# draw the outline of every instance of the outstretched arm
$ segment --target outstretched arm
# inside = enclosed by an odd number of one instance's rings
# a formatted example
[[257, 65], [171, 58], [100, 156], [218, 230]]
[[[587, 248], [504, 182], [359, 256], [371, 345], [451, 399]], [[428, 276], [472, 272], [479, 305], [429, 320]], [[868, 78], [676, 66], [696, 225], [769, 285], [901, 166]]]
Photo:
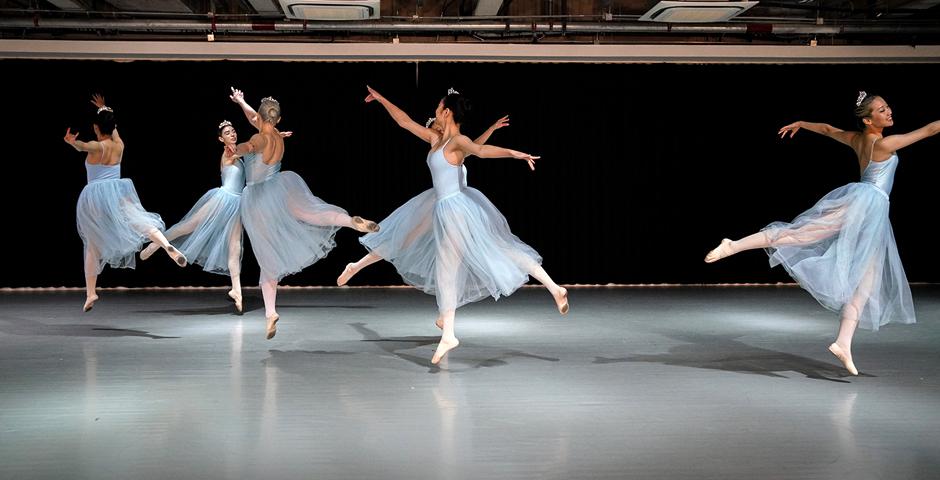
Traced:
[[[233, 93], [230, 95], [230, 99], [241, 107], [247, 119], [259, 132], [261, 128], [261, 121], [260, 117], [254, 109], [244, 101], [244, 95], [242, 91], [234, 88], [235, 87], [230, 87]], [[278, 131], [279, 135], [283, 138], [291, 137], [293, 133], [292, 131]]]
[[826, 136], [846, 145], [852, 146], [852, 139], [858, 134], [857, 132], [845, 131], [824, 123], [815, 123], [811, 122], [797, 121], [781, 128], [778, 132], [782, 139], [789, 133], [791, 138], [802, 128]]
[[491, 135], [497, 130], [506, 126], [509, 126], [509, 116], [507, 115], [499, 119], [477, 138], [473, 142], [482, 145], [486, 144]]
[[877, 149], [888, 152], [893, 152], [929, 137], [936, 135], [940, 132], [940, 121], [935, 121], [921, 128], [905, 134], [891, 135], [882, 139], [875, 144]]
[[384, 107], [399, 126], [405, 129], [427, 142], [433, 144], [440, 135], [432, 129], [423, 126], [417, 123], [413, 120], [404, 112], [373, 89], [367, 86], [369, 93], [365, 99], [366, 103], [377, 101]]
[[528, 164], [531, 170], [535, 170], [535, 160], [539, 159], [539, 156], [535, 156], [514, 150], [491, 145], [480, 145], [471, 141], [468, 137], [463, 135], [455, 137], [453, 141], [456, 142], [456, 147], [460, 149], [469, 155], [475, 155], [481, 158], [512, 158], [525, 160]]
[[254, 109], [248, 105], [244, 99], [244, 95], [242, 91], [234, 88], [235, 87], [230, 87], [232, 91], [230, 98], [233, 102], [240, 106], [247, 119], [259, 132], [261, 128], [261, 121], [260, 117]]
[[77, 141], [78, 132], [72, 134], [69, 127], [64, 137], [64, 141], [80, 152], [97, 153], [102, 150], [100, 143], [96, 141], [88, 142]]
[[263, 149], [266, 141], [261, 134], [254, 134], [248, 142], [235, 145], [227, 145], [226, 149], [229, 154], [233, 156], [242, 156], [249, 153], [260, 151]]
[[501, 128], [509, 125], [509, 115], [503, 117], [498, 120], [479, 136], [473, 142], [480, 145], [484, 145], [495, 131]]

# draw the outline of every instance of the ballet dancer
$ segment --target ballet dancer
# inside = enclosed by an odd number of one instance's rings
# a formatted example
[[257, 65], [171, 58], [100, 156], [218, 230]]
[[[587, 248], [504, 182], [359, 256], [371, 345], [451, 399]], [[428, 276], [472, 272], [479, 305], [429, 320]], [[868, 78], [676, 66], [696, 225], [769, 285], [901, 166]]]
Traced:
[[364, 101], [381, 103], [399, 126], [432, 145], [427, 160], [432, 177], [433, 188], [418, 195], [401, 206], [380, 223], [381, 231], [363, 236], [359, 241], [371, 252], [343, 272], [348, 277], [382, 258], [392, 263], [406, 283], [436, 297], [439, 311], [436, 324], [442, 331], [442, 337], [430, 363], [437, 364], [451, 350], [459, 345], [454, 326], [456, 308], [487, 297], [507, 296], [526, 283], [530, 274], [541, 282], [553, 296], [560, 314], [568, 313], [567, 290], [555, 283], [540, 265], [542, 259], [536, 251], [512, 234], [504, 217], [482, 193], [466, 185], [463, 163], [468, 154], [483, 158], [513, 158], [525, 160], [534, 171], [536, 156], [492, 145], [479, 145], [460, 133], [460, 126], [471, 107], [468, 99], [452, 89], [437, 105], [435, 117], [439, 130], [420, 125], [372, 88], [367, 87], [369, 94]]
[[164, 224], [159, 215], [146, 211], [142, 206], [132, 180], [120, 176], [121, 164], [125, 145], [119, 134], [112, 109], [106, 106], [103, 96], [95, 94], [90, 102], [98, 108], [92, 125], [97, 140], [86, 142], [77, 140], [79, 132], [72, 133], [69, 127], [63, 140], [78, 151], [86, 153], [85, 160], [87, 182], [78, 199], [76, 210], [77, 229], [84, 246], [84, 268], [86, 284], [86, 298], [82, 311], [90, 312], [98, 298], [96, 291], [97, 278], [106, 264], [116, 268], [135, 268], [135, 255], [148, 238], [162, 249], [181, 267], [187, 264], [187, 258], [166, 240], [162, 232]]
[[[285, 276], [297, 272], [323, 258], [335, 246], [334, 235], [339, 228], [346, 227], [362, 232], [375, 232], [380, 228], [376, 223], [357, 216], [349, 216], [344, 209], [327, 203], [312, 194], [304, 181], [294, 172], [280, 170], [285, 150], [284, 141], [276, 127], [281, 119], [281, 106], [274, 98], [265, 97], [257, 110], [260, 129], [248, 142], [225, 147], [234, 155], [244, 156], [246, 183], [240, 207], [242, 221], [261, 271], [260, 281], [267, 323], [266, 338], [271, 339], [276, 334], [279, 315], [276, 311], [276, 293], [278, 282]], [[243, 108], [244, 97], [233, 95], [233, 100]]]
[[[230, 276], [232, 288], [227, 295], [234, 301], [237, 312], [243, 313], [243, 304], [240, 275], [243, 247], [243, 230], [240, 215], [241, 194], [245, 186], [244, 165], [242, 159], [223, 147], [220, 163], [222, 186], [210, 190], [204, 194], [181, 220], [165, 232], [166, 238], [183, 253], [191, 263], [202, 265], [207, 272]], [[218, 140], [225, 146], [237, 144], [237, 133], [232, 123], [226, 120], [218, 126]], [[152, 243], [140, 253], [141, 260], [147, 260], [159, 246]], [[256, 120], [258, 115], [246, 104], [247, 110], [244, 112], [253, 125], [260, 127]], [[278, 132], [283, 137], [290, 137], [293, 132]]]
[[909, 324], [916, 322], [910, 290], [898, 253], [889, 217], [889, 197], [898, 163], [898, 150], [940, 132], [940, 120], [905, 134], [884, 136], [884, 130], [893, 125], [893, 112], [882, 97], [860, 92], [855, 103], [855, 113], [860, 131], [845, 131], [826, 124], [797, 121], [781, 128], [777, 134], [793, 137], [801, 128], [824, 135], [852, 148], [856, 155], [861, 173], [861, 180], [833, 190], [790, 223], [774, 222], [756, 233], [735, 241], [725, 239], [704, 258], [708, 264], [742, 251], [764, 247], [769, 255], [771, 266], [782, 265], [796, 281], [825, 307], [840, 314], [840, 326], [836, 340], [828, 348], [852, 375], [858, 375], [851, 349], [853, 336], [858, 325], [874, 330], [890, 322]]
[[[383, 259], [371, 251], [356, 262], [347, 264], [344, 270], [337, 279], [337, 286], [345, 286], [351, 278], [370, 265], [371, 265]], [[481, 145], [486, 144], [491, 135], [497, 130], [509, 125], [509, 116], [504, 116], [498, 120], [473, 142]], [[443, 129], [437, 119], [432, 117], [426, 123], [426, 127], [435, 130], [439, 135], [443, 133]], [[467, 187], [467, 170], [465, 165], [462, 165], [463, 172], [461, 178], [464, 187]], [[433, 187], [427, 191], [433, 193]]]

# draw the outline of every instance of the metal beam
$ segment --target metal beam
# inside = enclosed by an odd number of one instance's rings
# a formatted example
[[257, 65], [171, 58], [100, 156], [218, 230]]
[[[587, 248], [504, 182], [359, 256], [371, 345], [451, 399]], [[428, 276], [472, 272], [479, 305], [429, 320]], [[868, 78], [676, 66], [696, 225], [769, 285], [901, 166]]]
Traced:
[[815, 63], [830, 64], [869, 63], [940, 63], [940, 46], [829, 46], [821, 47], [799, 46], [709, 45], [568, 45], [498, 44], [316, 43], [178, 42], [141, 42], [30, 40], [0, 40], [0, 58], [127, 60], [185, 60], [208, 61], [220, 60], [307, 61], [402, 61], [553, 63], [730, 63], [798, 64]]
[[646, 22], [606, 22], [602, 23], [584, 22], [564, 24], [544, 23], [466, 22], [387, 23], [383, 22], [292, 22], [288, 21], [268, 22], [213, 22], [206, 20], [161, 20], [87, 19], [0, 17], [0, 28], [30, 30], [67, 30], [84, 31], [95, 30], [162, 33], [205, 33], [212, 32], [251, 33], [259, 35], [360, 32], [370, 34], [430, 34], [442, 32], [461, 33], [570, 34], [654, 34], [669, 35], [754, 34], [841, 35], [845, 34], [862, 35], [870, 34], [885, 35], [940, 35], [940, 22], [911, 24], [889, 23], [805, 24], [795, 23], [746, 23], [740, 22], [720, 24], [665, 24]]

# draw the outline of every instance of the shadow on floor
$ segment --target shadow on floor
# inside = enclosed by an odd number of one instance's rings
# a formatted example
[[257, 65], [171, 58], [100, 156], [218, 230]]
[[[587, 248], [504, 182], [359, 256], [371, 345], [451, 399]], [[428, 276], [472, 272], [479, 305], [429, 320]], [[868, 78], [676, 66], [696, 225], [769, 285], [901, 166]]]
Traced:
[[[142, 310], [133, 311], [135, 313], [160, 314], [166, 314], [178, 316], [221, 315], [238, 315], [233, 304], [222, 306], [211, 306], [191, 308], [177, 308]], [[324, 305], [302, 304], [277, 304], [278, 310], [290, 308], [293, 309], [372, 309], [377, 307], [370, 305]], [[249, 298], [247, 297], [243, 299], [243, 313], [249, 313], [257, 310], [264, 311], [263, 301], [259, 298]]]
[[[717, 370], [782, 378], [786, 378], [781, 372], [796, 372], [809, 378], [830, 381], [848, 383], [844, 378], [852, 376], [839, 364], [832, 364], [797, 355], [751, 346], [737, 340], [741, 335], [730, 336], [695, 334], [672, 331], [659, 331], [662, 336], [686, 343], [671, 347], [668, 353], [658, 354], [634, 355], [617, 358], [595, 357], [594, 364], [625, 363], [657, 363], [665, 365]], [[868, 377], [873, 375], [859, 374]]]
[[[427, 358], [401, 352], [404, 350], [410, 350], [429, 345], [436, 345], [440, 337], [430, 336], [383, 337], [373, 330], [366, 327], [365, 323], [358, 322], [348, 324], [353, 328], [363, 337], [363, 342], [372, 342], [385, 352], [393, 355], [401, 359], [422, 367], [429, 367], [431, 372], [436, 372], [440, 370], [439, 366], [430, 365], [430, 354]], [[513, 358], [530, 358], [539, 360], [557, 362], [558, 358], [541, 356], [517, 350], [504, 350], [494, 356], [484, 359], [468, 359], [460, 356], [460, 352], [470, 348], [485, 348], [481, 346], [461, 341], [461, 346], [447, 354], [447, 364], [454, 363], [466, 365], [471, 369], [489, 367], [494, 367], [508, 365], [507, 360]]]
[[130, 336], [154, 339], [174, 339], [179, 337], [154, 335], [144, 331], [128, 329], [115, 328], [110, 326], [90, 324], [70, 324], [50, 325], [35, 321], [18, 318], [0, 318], [0, 333], [29, 336], [62, 336], [85, 337], [123, 337]]

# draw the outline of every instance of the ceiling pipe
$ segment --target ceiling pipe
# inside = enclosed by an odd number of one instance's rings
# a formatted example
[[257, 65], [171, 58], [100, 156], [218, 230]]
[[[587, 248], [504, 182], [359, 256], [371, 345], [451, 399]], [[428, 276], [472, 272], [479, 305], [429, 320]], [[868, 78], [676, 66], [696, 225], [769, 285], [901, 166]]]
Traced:
[[449, 22], [445, 23], [413, 22], [383, 23], [379, 22], [215, 22], [195, 20], [131, 20], [123, 19], [105, 20], [99, 19], [83, 20], [48, 18], [9, 18], [0, 18], [0, 29], [45, 30], [68, 30], [81, 31], [94, 30], [140, 32], [187, 33], [254, 33], [258, 34], [291, 33], [361, 32], [379, 34], [423, 34], [465, 32], [563, 34], [634, 34], [643, 33], [666, 34], [743, 34], [752, 33], [814, 35], [877, 34], [922, 35], [940, 34], [940, 21], [918, 25], [904, 24], [846, 24], [750, 23], [704, 24], [667, 24], [642, 22], [620, 23], [520, 23], [490, 22]]

